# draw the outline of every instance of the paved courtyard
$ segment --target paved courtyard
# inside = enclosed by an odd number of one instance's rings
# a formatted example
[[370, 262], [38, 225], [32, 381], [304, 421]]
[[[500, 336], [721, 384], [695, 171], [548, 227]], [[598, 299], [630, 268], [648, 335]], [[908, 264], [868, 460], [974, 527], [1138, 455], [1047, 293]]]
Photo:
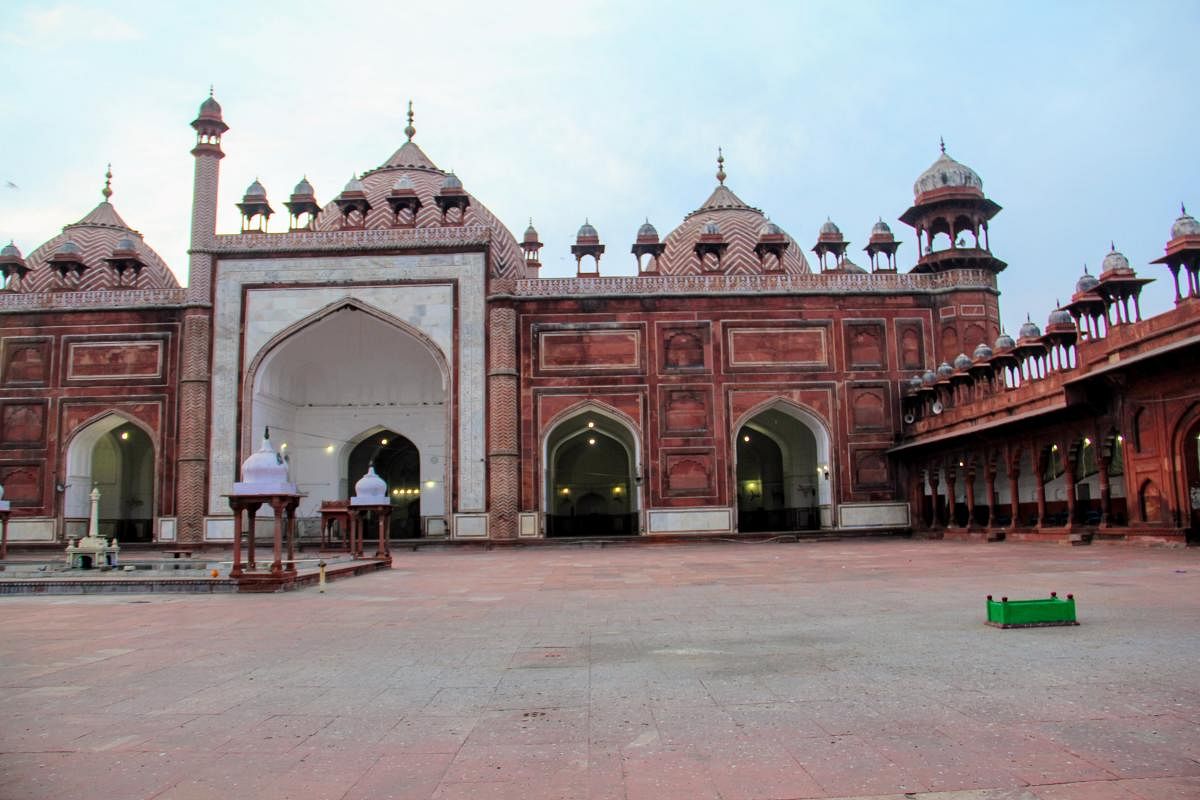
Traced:
[[[0, 598], [0, 798], [344, 798], [723, 800], [845, 797], [1088, 800], [1200, 798], [1200, 551], [873, 540], [861, 542], [399, 552], [394, 570], [283, 595]], [[1081, 627], [999, 630], [983, 626], [984, 595], [1045, 596], [1051, 590], [1076, 593]]]

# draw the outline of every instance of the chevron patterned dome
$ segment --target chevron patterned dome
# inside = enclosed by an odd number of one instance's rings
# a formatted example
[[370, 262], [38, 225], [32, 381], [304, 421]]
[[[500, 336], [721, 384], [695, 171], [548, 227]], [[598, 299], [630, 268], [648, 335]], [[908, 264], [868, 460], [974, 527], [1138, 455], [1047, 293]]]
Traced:
[[721, 257], [722, 270], [728, 274], [760, 274], [762, 270], [761, 261], [755, 250], [764, 227], [769, 224], [787, 239], [788, 245], [783, 254], [782, 269], [789, 274], [807, 273], [811, 271], [802, 249], [789, 234], [768, 220], [761, 210], [748, 205], [722, 183], [715, 188], [707, 200], [698, 208], [686, 216], [683, 222], [668, 234], [664, 240], [665, 250], [659, 262], [660, 273], [670, 275], [700, 274], [702, 270], [695, 248], [707, 226], [714, 224], [728, 245]]

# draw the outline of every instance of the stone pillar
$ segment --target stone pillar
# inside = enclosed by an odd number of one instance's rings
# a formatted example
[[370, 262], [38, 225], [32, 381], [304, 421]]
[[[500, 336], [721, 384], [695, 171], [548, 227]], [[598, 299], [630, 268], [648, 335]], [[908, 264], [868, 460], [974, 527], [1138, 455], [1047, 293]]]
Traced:
[[956, 513], [956, 491], [957, 475], [952, 467], [946, 471], [947, 519], [946, 524], [946, 529], [952, 529], [957, 528]]
[[516, 312], [512, 307], [498, 306], [491, 309], [488, 328], [489, 344], [487, 405], [488, 409], [488, 459], [489, 527], [491, 539], [516, 539], [520, 485], [518, 431], [518, 381]]
[[1097, 447], [1097, 462], [1101, 504], [1101, 512], [1100, 527], [1107, 527], [1111, 526], [1111, 486], [1109, 472], [1109, 459], [1103, 455], [1103, 448]]
[[996, 509], [997, 499], [995, 483], [997, 475], [997, 470], [994, 463], [989, 462], [985, 469], [985, 484], [987, 517], [984, 525], [991, 528], [996, 516]]
[[1009, 479], [1010, 489], [1010, 504], [1011, 512], [1010, 529], [1015, 531], [1019, 525], [1019, 510], [1020, 502], [1019, 491], [1020, 461], [1018, 460], [1014, 463], [1010, 464], [1007, 474]]
[[1063, 475], [1067, 513], [1066, 528], [1072, 528], [1076, 523], [1076, 483], [1075, 476], [1076, 464], [1065, 449], [1062, 455], [1062, 462], [1064, 469]]
[[178, 434], [175, 509], [178, 521], [178, 542], [188, 544], [200, 544], [204, 538], [203, 524], [208, 494], [208, 416], [210, 396], [209, 360], [211, 325], [211, 310], [206, 308], [189, 308], [185, 313], [182, 329], [182, 356], [180, 365]]
[[1045, 462], [1045, 458], [1038, 458], [1038, 464], [1036, 490], [1037, 512], [1037, 518], [1036, 527], [1040, 529], [1045, 526], [1046, 518], [1046, 509], [1045, 486], [1043, 478], [1045, 471], [1044, 466]]
[[975, 501], [974, 497], [975, 481], [976, 476], [974, 469], [968, 469], [965, 476], [965, 497], [968, 514], [967, 527], [968, 529], [977, 527], [975, 521], [974, 513], [975, 509]]
[[938, 505], [938, 490], [940, 482], [939, 476], [937, 470], [932, 470], [928, 478], [931, 491], [931, 513], [932, 519], [930, 528], [938, 528], [940, 524]]

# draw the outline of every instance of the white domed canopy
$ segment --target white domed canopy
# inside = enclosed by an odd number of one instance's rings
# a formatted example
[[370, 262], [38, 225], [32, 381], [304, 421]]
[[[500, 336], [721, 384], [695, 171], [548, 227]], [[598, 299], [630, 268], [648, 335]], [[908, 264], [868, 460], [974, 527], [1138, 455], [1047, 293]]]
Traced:
[[639, 228], [637, 234], [639, 238], [644, 237], [657, 239], [659, 235], [656, 227], [647, 220]]
[[351, 505], [389, 505], [386, 482], [378, 476], [372, 463], [368, 468], [367, 473], [355, 483], [355, 496], [351, 500]]
[[947, 155], [944, 149], [938, 159], [920, 175], [914, 184], [914, 196], [919, 196], [924, 193], [947, 187], [957, 187], [976, 190], [982, 194], [982, 181], [978, 174], [969, 167], [956, 161]]
[[257, 178], [247, 188], [244, 196], [246, 200], [257, 199], [264, 199], [268, 196], [265, 188]]
[[1000, 352], [1013, 349], [1015, 346], [1015, 342], [1011, 336], [1002, 332], [999, 337], [995, 340], [993, 347], [994, 352]]
[[972, 355], [974, 360], [978, 360], [991, 358], [993, 355], [993, 349], [983, 342], [980, 342], [975, 349]]
[[577, 240], [588, 238], [598, 238], [598, 233], [595, 227], [585, 220], [585, 222], [579, 229], [577, 233]]
[[958, 370], [963, 370], [967, 369], [971, 366], [972, 360], [965, 353], [961, 353], [954, 359], [954, 368]]
[[1133, 272], [1128, 260], [1121, 252], [1115, 250], [1115, 245], [1113, 245], [1109, 253], [1104, 257], [1102, 265], [1102, 273], [1106, 273], [1129, 274]]
[[1030, 320], [1026, 320], [1028, 321], [1022, 325], [1019, 331], [1019, 336], [1021, 339], [1040, 338], [1042, 334], [1040, 328]]
[[312, 196], [315, 192], [314, 188], [306, 177], [302, 177], [301, 181], [296, 184], [293, 191], [293, 195], [302, 196]]
[[459, 190], [463, 189], [463, 183], [452, 171], [445, 176], [442, 182], [442, 189], [448, 189]]
[[1074, 320], [1070, 313], [1064, 309], [1055, 309], [1049, 314], [1048, 325], [1060, 326], [1065, 325], [1074, 325]]
[[275, 450], [270, 441], [269, 428], [264, 430], [264, 435], [259, 450], [251, 454], [242, 464], [242, 481], [234, 484], [232, 495], [243, 495], [296, 494], [296, 486], [288, 481], [287, 466], [282, 458]]
[[840, 228], [828, 218], [827, 218], [826, 222], [822, 224], [819, 230], [819, 235], [841, 235]]
[[1181, 205], [1180, 214], [1172, 226], [1171, 231], [1171, 238], [1174, 239], [1186, 236], [1200, 236], [1200, 222], [1187, 213], [1186, 208]]
[[1087, 272], [1086, 267], [1084, 273], [1077, 281], [1075, 285], [1075, 292], [1078, 294], [1090, 291], [1100, 284], [1099, 278]]

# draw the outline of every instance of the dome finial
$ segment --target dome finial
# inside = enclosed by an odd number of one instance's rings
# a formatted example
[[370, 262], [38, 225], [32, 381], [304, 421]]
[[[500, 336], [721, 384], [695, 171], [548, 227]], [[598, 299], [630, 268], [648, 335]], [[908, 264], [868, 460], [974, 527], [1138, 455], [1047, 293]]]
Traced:
[[1115, 252], [1115, 240], [1110, 240], [1110, 252]]
[[1185, 204], [1181, 201], [1181, 216], [1187, 216], [1186, 208]]
[[407, 125], [404, 130], [405, 135], [410, 142], [413, 138], [416, 131], [413, 125], [414, 116], [413, 109], [413, 104], [410, 98], [408, 102], [407, 119]]
[[269, 440], [270, 436], [269, 426], [265, 426], [264, 429], [264, 440]]
[[111, 187], [112, 174], [111, 167], [111, 162], [107, 166], [105, 176], [105, 183], [101, 193], [104, 198], [104, 202], [109, 202], [110, 199], [113, 193]]
[[718, 168], [716, 175], [720, 185], [723, 185], [727, 176], [724, 170], [724, 160], [722, 148], [719, 145], [718, 150], [718, 156], [717, 160]]
[[210, 97], [211, 99], [214, 95], [214, 85], [210, 83]]
[[939, 136], [939, 142], [940, 152], [944, 155], [946, 152], [945, 142], [943, 137]]

